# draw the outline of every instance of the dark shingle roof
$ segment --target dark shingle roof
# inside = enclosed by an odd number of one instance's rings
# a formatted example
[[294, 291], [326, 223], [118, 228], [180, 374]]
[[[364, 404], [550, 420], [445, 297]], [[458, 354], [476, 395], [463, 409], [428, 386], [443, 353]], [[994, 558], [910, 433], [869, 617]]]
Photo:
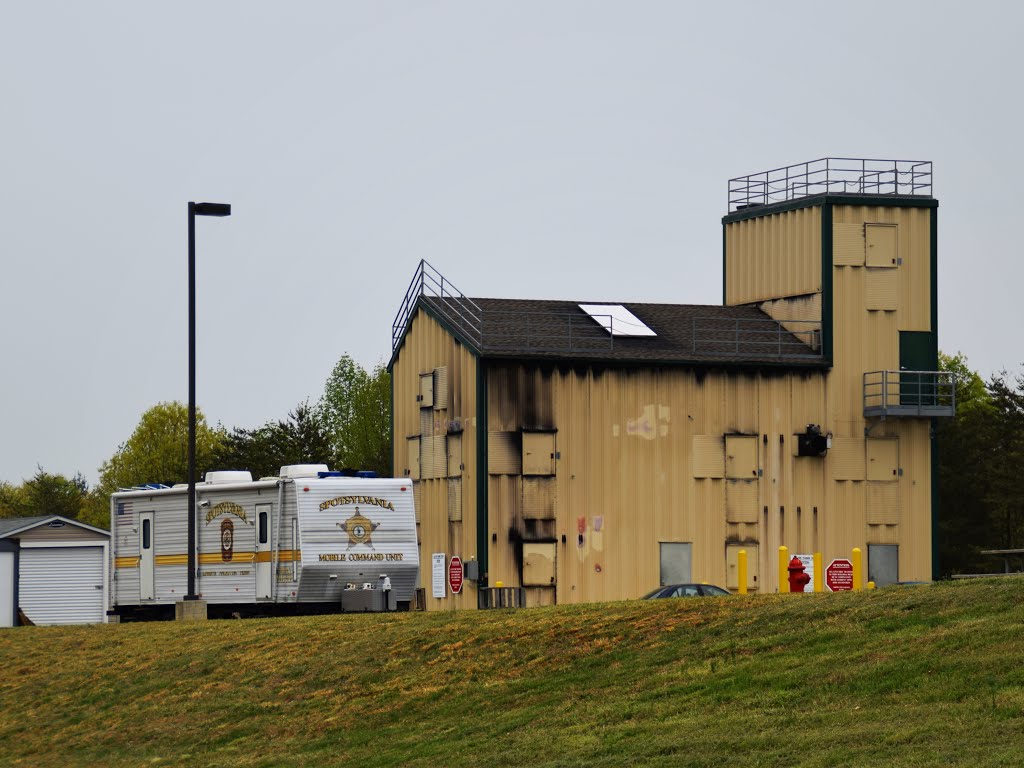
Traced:
[[588, 302], [480, 298], [462, 299], [421, 295], [418, 300], [486, 357], [501, 357], [651, 362], [736, 363], [765, 363], [807, 365], [821, 365], [819, 324], [789, 325], [789, 331], [755, 306], [732, 306], [626, 303], [621, 304], [653, 330], [657, 336], [613, 336], [578, 306]]

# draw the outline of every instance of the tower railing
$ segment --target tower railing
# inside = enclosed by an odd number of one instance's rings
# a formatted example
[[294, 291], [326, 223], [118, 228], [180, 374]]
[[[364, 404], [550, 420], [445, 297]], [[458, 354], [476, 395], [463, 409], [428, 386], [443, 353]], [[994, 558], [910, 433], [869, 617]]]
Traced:
[[818, 194], [851, 194], [930, 197], [932, 193], [932, 161], [828, 157], [729, 179], [728, 185], [728, 202], [727, 211], [731, 213], [753, 207], [788, 201]]
[[397, 350], [411, 315], [415, 310], [417, 302], [421, 296], [437, 299], [430, 305], [451, 324], [469, 337], [478, 348], [482, 345], [483, 319], [483, 311], [473, 300], [467, 297], [425, 260], [421, 260], [416, 270], [394, 320], [392, 335], [392, 351]]

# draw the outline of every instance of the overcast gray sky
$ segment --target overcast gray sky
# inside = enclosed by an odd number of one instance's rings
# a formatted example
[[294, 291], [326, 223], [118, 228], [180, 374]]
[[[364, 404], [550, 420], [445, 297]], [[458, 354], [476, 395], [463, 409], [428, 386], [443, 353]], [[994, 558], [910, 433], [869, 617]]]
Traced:
[[280, 417], [306, 398], [316, 401], [335, 362], [346, 351], [367, 368], [389, 357], [391, 322], [419, 259], [424, 258], [472, 296], [717, 304], [721, 299], [721, 226], [729, 177], [826, 156], [933, 160], [940, 208], [940, 348], [964, 353], [982, 374], [1021, 364], [1023, 268], [1016, 184], [1024, 177], [1021, 143], [1022, 5], [1010, 2], [708, 3], [664, 2], [24, 2], [0, 0], [0, 246], [3, 261], [0, 480], [19, 483], [37, 468], [97, 480], [97, 469], [131, 433], [143, 411], [162, 400], [187, 400], [187, 200], [230, 202], [232, 218], [198, 220], [198, 402], [211, 423], [250, 427]]

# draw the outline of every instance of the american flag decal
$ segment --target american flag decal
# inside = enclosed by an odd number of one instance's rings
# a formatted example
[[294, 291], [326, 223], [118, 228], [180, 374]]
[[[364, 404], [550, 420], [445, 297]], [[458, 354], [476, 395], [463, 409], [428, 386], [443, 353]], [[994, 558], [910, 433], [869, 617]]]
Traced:
[[115, 517], [116, 521], [116, 525], [131, 525], [133, 521], [133, 508], [131, 500], [126, 502], [117, 502], [116, 507], [116, 512]]

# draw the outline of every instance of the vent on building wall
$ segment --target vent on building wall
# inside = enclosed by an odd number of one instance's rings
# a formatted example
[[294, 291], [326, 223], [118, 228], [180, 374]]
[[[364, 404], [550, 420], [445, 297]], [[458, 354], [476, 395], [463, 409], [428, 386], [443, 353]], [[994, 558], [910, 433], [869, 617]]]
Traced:
[[580, 308], [613, 336], [656, 336], [657, 334], [625, 307], [618, 304], [578, 304]]

